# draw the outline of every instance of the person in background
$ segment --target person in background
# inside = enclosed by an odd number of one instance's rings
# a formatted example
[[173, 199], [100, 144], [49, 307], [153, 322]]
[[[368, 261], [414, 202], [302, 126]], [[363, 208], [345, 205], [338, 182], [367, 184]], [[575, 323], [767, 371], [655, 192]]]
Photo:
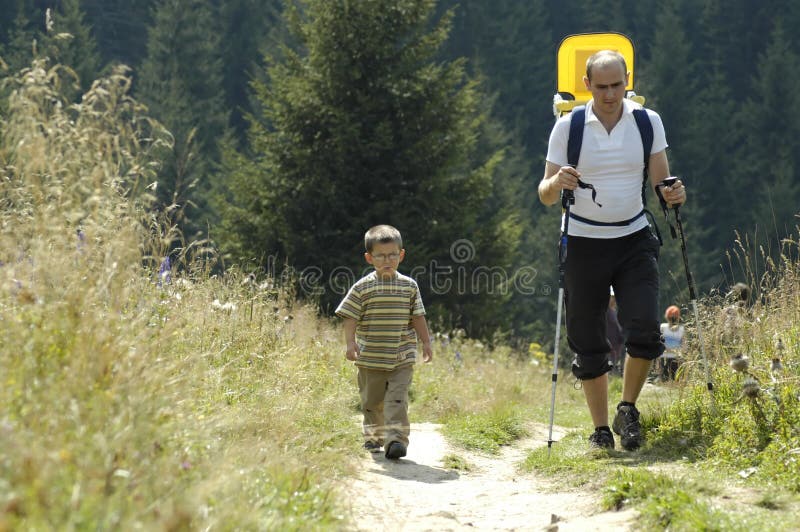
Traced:
[[685, 327], [680, 323], [681, 317], [680, 310], [677, 306], [673, 305], [666, 309], [665, 316], [666, 322], [661, 324], [661, 333], [664, 339], [665, 349], [663, 355], [659, 358], [660, 366], [660, 377], [662, 381], [671, 381], [675, 380], [676, 373], [680, 363], [684, 342]]
[[614, 366], [613, 372], [621, 376], [623, 370], [625, 350], [623, 333], [618, 318], [618, 312], [614, 290], [610, 287], [609, 302], [606, 319], [607, 336], [611, 349], [609, 358]]

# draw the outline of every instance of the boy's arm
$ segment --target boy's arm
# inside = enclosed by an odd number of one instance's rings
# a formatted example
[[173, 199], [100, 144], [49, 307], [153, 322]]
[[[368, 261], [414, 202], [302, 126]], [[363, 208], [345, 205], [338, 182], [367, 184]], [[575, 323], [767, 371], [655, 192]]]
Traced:
[[350, 361], [354, 361], [358, 359], [360, 352], [355, 337], [355, 333], [357, 326], [357, 320], [350, 318], [344, 318], [343, 322], [344, 328], [346, 345], [347, 345], [345, 357]]
[[416, 332], [418, 337], [422, 341], [423, 347], [423, 362], [426, 363], [432, 361], [432, 352], [430, 336], [426, 320], [424, 315], [417, 315], [411, 317], [412, 325]]

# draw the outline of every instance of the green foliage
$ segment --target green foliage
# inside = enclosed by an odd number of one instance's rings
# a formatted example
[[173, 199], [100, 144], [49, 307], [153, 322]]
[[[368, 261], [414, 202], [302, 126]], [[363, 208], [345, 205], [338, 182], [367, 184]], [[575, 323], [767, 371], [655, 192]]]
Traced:
[[702, 492], [703, 488], [684, 481], [678, 482], [666, 476], [654, 474], [645, 470], [623, 469], [613, 474], [604, 489], [604, 504], [607, 509], [620, 509], [623, 505], [636, 504], [641, 516], [640, 526], [667, 530], [745, 530], [723, 513], [713, 509], [709, 505], [698, 498], [698, 492]]
[[216, 164], [221, 160], [216, 143], [223, 138], [228, 121], [222, 86], [222, 73], [221, 38], [214, 8], [205, 0], [158, 1], [154, 14], [154, 22], [148, 34], [147, 56], [141, 67], [137, 87], [137, 95], [170, 131], [174, 137], [173, 149], [160, 170], [157, 191], [160, 207], [169, 213], [170, 221], [178, 226], [188, 242], [201, 238], [215, 218], [206, 204]]
[[38, 50], [35, 40], [39, 35], [44, 22], [44, 13], [24, 2], [18, 2], [13, 9], [4, 10], [3, 14], [8, 13], [14, 16], [3, 16], [9, 26], [4, 29], [6, 34], [0, 49], [0, 55], [11, 71], [16, 72], [29, 64]]
[[338, 478], [349, 466], [340, 458], [357, 440], [348, 406], [353, 392], [338, 346], [339, 338], [328, 326], [317, 321], [314, 310], [288, 307], [289, 299], [270, 282], [246, 283], [233, 271], [223, 281], [211, 277], [194, 263], [181, 265], [188, 274], [159, 289], [151, 280], [152, 252], [160, 247], [158, 225], [147, 218], [152, 199], [147, 191], [168, 135], [130, 95], [131, 81], [123, 68], [98, 82], [74, 105], [59, 91], [60, 69], [39, 61], [8, 80], [12, 90], [0, 137], [0, 317], [2, 321], [0, 359], [0, 480], [0, 529], [74, 528], [167, 529], [230, 527], [240, 529], [340, 527], [341, 515], [325, 478]]
[[[378, 0], [292, 3], [294, 35], [279, 16], [280, 0], [184, 0], [172, 3], [178, 12], [155, 0], [0, 0], [0, 57], [12, 73], [45, 56], [73, 68], [84, 92], [100, 69], [122, 63], [137, 69], [137, 94], [175, 135], [174, 155], [163, 167], [158, 194], [161, 205], [178, 205], [171, 213], [188, 240], [207, 231], [237, 262], [246, 257], [262, 267], [270, 255], [322, 280], [306, 290], [312, 300], [327, 279], [320, 269], [339, 266], [361, 274], [359, 235], [371, 224], [390, 221], [406, 232], [409, 248], [406, 274], [435, 260], [443, 268], [463, 267], [467, 278], [482, 268], [503, 268], [508, 279], [531, 277], [534, 290], [523, 293], [512, 283], [508, 292], [429, 294], [430, 310], [443, 322], [464, 327], [470, 335], [549, 343], [555, 314], [557, 211], [540, 206], [535, 192], [549, 132], [557, 45], [564, 36], [583, 31], [622, 31], [632, 37], [636, 52], [636, 89], [665, 120], [672, 173], [686, 179], [690, 196], [683, 213], [694, 277], [703, 294], [739, 280], [725, 276], [725, 254], [737, 235], [758, 233], [768, 255], [777, 260], [781, 240], [793, 231], [799, 200], [795, 84], [800, 43], [789, 31], [800, 23], [800, 6], [785, 0], [703, 0], [577, 2], [568, 10], [552, 1], [470, 0], [415, 1], [386, 7]], [[661, 307], [686, 300], [688, 295], [678, 245], [668, 239], [662, 251]], [[462, 237], [473, 242], [476, 257], [466, 265], [452, 262], [449, 247]], [[344, 282], [325, 287], [322, 307], [334, 305]], [[402, 194], [394, 204], [382, 198], [399, 183]], [[212, 202], [225, 211], [225, 224], [217, 228]], [[338, 250], [328, 261], [317, 260], [329, 246]], [[265, 137], [285, 135], [266, 150]], [[45, 13], [49, 7], [54, 26], [48, 31]], [[217, 150], [218, 140], [239, 156]], [[392, 14], [405, 5], [405, 21]], [[247, 115], [254, 120], [246, 143]], [[266, 69], [259, 66], [264, 52], [270, 60]], [[76, 84], [65, 69], [63, 83]]]
[[[756, 198], [747, 198], [751, 218], [750, 225], [765, 227], [770, 235], [779, 239], [792, 233], [796, 225], [795, 215], [800, 203], [800, 188], [797, 178], [800, 167], [798, 152], [800, 148], [800, 126], [789, 122], [777, 130], [774, 124], [783, 122], [785, 109], [796, 109], [800, 104], [800, 96], [791, 89], [792, 79], [800, 68], [800, 54], [794, 49], [783, 25], [777, 22], [766, 48], [759, 58], [749, 97], [743, 104], [739, 123], [749, 131], [743, 138], [745, 146], [741, 168], [735, 177], [742, 181], [754, 171], [762, 171], [762, 185], [756, 189]], [[764, 170], [763, 163], [764, 157], [769, 157], [770, 165]]]
[[468, 449], [493, 453], [497, 453], [502, 445], [507, 445], [525, 434], [519, 414], [511, 410], [505, 409], [482, 414], [459, 414], [446, 419], [442, 430], [444, 435], [456, 443]]
[[550, 447], [541, 446], [530, 451], [522, 465], [523, 470], [535, 472], [559, 478], [573, 485], [583, 485], [596, 480], [597, 474], [606, 467], [609, 451], [603, 451], [592, 453], [587, 451], [588, 445], [587, 436], [581, 431], [574, 431], [566, 434]]
[[285, 30], [281, 23], [281, 0], [228, 0], [220, 3], [219, 12], [221, 41], [223, 61], [223, 77], [222, 82], [226, 98], [226, 106], [231, 116], [231, 126], [236, 130], [237, 140], [244, 138], [246, 130], [245, 115], [252, 114], [249, 83], [257, 71], [265, 50], [275, 51], [281, 38], [280, 32]]
[[[423, 272], [415, 276], [434, 315], [439, 307], [457, 315], [479, 302], [487, 305], [493, 296], [456, 286], [457, 257], [452, 257], [451, 246], [460, 239], [469, 239], [473, 262], [462, 267], [468, 277], [480, 265], [504, 267], [515, 233], [512, 212], [485, 217], [484, 202], [492, 195], [494, 170], [501, 160], [499, 154], [488, 152], [476, 158], [476, 138], [484, 117], [480, 112], [477, 85], [466, 77], [463, 59], [440, 63], [435, 55], [447, 37], [450, 17], [430, 22], [434, 2], [427, 0], [348, 2], [325, 2], [314, 0], [286, 13], [296, 46], [269, 58], [268, 81], [253, 84], [262, 111], [252, 118], [247, 161], [231, 170], [230, 185], [222, 198], [223, 238], [235, 258], [263, 262], [271, 254], [299, 270], [306, 296], [319, 297], [323, 309], [338, 302], [342, 289], [332, 290], [331, 275], [345, 268], [353, 281], [363, 270], [361, 234], [373, 224], [389, 223], [398, 227], [406, 238], [407, 253], [404, 268]], [[445, 281], [435, 278], [433, 269], [455, 272]], [[471, 314], [462, 318], [467, 324], [489, 316]]]
[[[735, 471], [745, 471], [748, 478], [756, 482], [772, 482], [796, 493], [800, 487], [797, 481], [799, 469], [796, 451], [800, 446], [799, 418], [798, 357], [797, 305], [798, 301], [796, 243], [784, 249], [782, 261], [776, 264], [768, 261], [764, 266], [767, 271], [758, 276], [764, 290], [761, 300], [751, 307], [730, 305], [724, 308], [711, 307], [703, 319], [709, 358], [714, 368], [712, 379], [714, 383], [713, 404], [707, 390], [699, 385], [688, 386], [663, 414], [652, 444], [656, 449], [685, 448], [687, 453]], [[744, 354], [749, 362], [746, 373], [739, 373], [728, 367], [728, 360], [736, 354]], [[700, 380], [696, 370], [699, 354], [695, 350], [684, 365], [685, 376]], [[756, 278], [751, 270], [755, 265], [749, 262], [744, 267], [746, 277]], [[773, 368], [775, 359], [780, 362], [780, 368]]]
[[95, 41], [86, 22], [86, 18], [80, 7], [80, 0], [65, 0], [60, 2], [58, 10], [51, 11], [50, 20], [50, 26], [42, 43], [43, 50], [54, 64], [57, 63], [71, 68], [77, 74], [80, 90], [86, 91], [98, 75], [100, 70], [100, 58]]
[[152, 24], [151, 15], [157, 0], [80, 0], [81, 6], [86, 14], [101, 55], [103, 64], [112, 64], [139, 65], [147, 51], [148, 27]]
[[442, 464], [444, 468], [453, 470], [469, 472], [472, 468], [467, 460], [460, 456], [455, 454], [447, 454], [442, 460]]

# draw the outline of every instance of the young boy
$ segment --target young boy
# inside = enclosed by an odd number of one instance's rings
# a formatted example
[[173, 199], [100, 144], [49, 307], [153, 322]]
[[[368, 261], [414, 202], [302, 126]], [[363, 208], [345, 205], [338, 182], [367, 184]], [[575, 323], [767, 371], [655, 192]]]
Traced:
[[431, 342], [425, 318], [425, 312], [418, 286], [414, 280], [397, 272], [398, 265], [404, 258], [401, 233], [389, 224], [371, 227], [365, 234], [366, 261], [375, 267], [375, 271], [355, 282], [336, 310], [336, 315], [343, 318], [346, 343], [346, 358], [354, 362], [358, 369], [358, 381], [363, 417], [364, 448], [376, 454], [384, 446], [386, 458], [397, 459], [406, 455], [410, 430], [408, 415], [408, 392], [412, 379], [418, 336], [423, 344], [423, 362], [429, 362], [432, 358]]

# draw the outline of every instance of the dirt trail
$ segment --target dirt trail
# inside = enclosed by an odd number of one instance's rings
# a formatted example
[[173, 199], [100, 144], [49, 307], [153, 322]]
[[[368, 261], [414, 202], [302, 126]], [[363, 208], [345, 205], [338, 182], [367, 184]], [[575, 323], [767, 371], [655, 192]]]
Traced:
[[[533, 437], [504, 448], [498, 456], [485, 456], [451, 448], [440, 434], [438, 424], [412, 424], [411, 442], [407, 457], [398, 461], [386, 460], [382, 454], [364, 455], [363, 470], [357, 479], [343, 489], [352, 502], [352, 521], [359, 530], [381, 531], [514, 530], [588, 531], [593, 530], [631, 531], [635, 513], [630, 510], [619, 512], [599, 512], [599, 494], [571, 489], [555, 490], [553, 481], [518, 472], [517, 467], [531, 448], [546, 444], [547, 427], [536, 427]], [[443, 469], [442, 458], [450, 453], [466, 459], [472, 468], [467, 472]]]

